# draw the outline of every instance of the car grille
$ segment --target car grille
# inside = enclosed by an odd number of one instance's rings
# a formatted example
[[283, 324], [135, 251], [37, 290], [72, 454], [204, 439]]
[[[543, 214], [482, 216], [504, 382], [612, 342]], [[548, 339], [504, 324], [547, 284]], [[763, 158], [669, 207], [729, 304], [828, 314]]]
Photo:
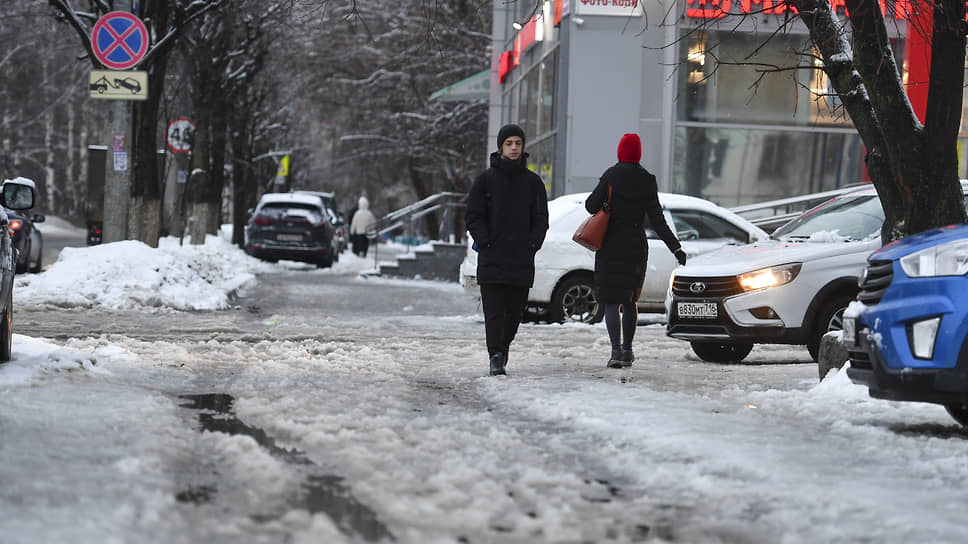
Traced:
[[849, 352], [851, 367], [853, 368], [871, 370], [873, 367], [870, 357], [865, 351], [851, 351]]
[[858, 295], [858, 300], [866, 305], [873, 305], [879, 303], [885, 292], [892, 282], [893, 276], [893, 265], [892, 261], [871, 261], [868, 265], [866, 273], [860, 285], [860, 291]]
[[[742, 289], [739, 285], [738, 281], [735, 276], [715, 277], [698, 277], [676, 276], [672, 289], [675, 296], [685, 298], [723, 297], [741, 293]], [[703, 288], [699, 291], [699, 283]]]

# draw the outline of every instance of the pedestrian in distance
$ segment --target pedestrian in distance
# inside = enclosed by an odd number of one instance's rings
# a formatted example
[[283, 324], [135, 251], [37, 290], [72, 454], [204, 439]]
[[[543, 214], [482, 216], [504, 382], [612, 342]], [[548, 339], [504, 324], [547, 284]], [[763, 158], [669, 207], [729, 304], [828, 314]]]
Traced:
[[358, 203], [358, 208], [352, 217], [350, 227], [350, 235], [353, 253], [361, 257], [366, 257], [368, 252], [369, 240], [367, 234], [374, 226], [376, 222], [375, 216], [369, 209], [369, 202], [364, 196], [360, 196]]
[[606, 170], [585, 203], [586, 210], [593, 214], [602, 209], [608, 199], [608, 190], [611, 186], [610, 217], [602, 247], [596, 252], [594, 275], [596, 294], [599, 302], [605, 305], [604, 318], [611, 345], [611, 354], [606, 366], [610, 368], [628, 368], [634, 360], [632, 345], [638, 321], [637, 301], [641, 291], [647, 268], [648, 246], [645, 229], [650, 228], [655, 231], [674, 255], [680, 265], [686, 265], [686, 254], [676, 236], [665, 221], [658, 195], [656, 177], [640, 165], [641, 153], [641, 142], [637, 134], [626, 133], [621, 137], [617, 150], [618, 162]]
[[490, 375], [505, 375], [510, 346], [517, 332], [535, 275], [534, 256], [543, 244], [548, 226], [547, 193], [541, 178], [527, 168], [524, 131], [516, 124], [507, 124], [499, 130], [497, 140], [498, 150], [490, 155], [490, 166], [474, 180], [470, 193], [465, 217], [468, 229], [478, 250], [477, 280], [480, 286]]

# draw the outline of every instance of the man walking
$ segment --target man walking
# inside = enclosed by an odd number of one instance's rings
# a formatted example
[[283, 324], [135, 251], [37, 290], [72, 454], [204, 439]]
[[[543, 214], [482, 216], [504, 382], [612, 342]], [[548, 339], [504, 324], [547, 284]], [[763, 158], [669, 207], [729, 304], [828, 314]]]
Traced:
[[474, 240], [478, 251], [477, 281], [480, 285], [491, 376], [506, 374], [509, 347], [517, 332], [534, 278], [534, 256], [543, 243], [548, 226], [547, 194], [542, 179], [526, 167], [525, 134], [519, 126], [510, 123], [500, 129], [497, 140], [498, 150], [490, 155], [490, 167], [477, 177], [470, 192], [466, 217], [467, 228]]

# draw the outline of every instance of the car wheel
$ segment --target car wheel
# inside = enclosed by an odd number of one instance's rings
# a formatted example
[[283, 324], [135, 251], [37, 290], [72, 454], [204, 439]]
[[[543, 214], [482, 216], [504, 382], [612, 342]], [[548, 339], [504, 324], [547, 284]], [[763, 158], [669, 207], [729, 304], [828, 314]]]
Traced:
[[6, 298], [5, 305], [5, 310], [0, 321], [0, 362], [5, 362], [9, 360], [11, 356], [12, 340], [12, 287]]
[[524, 310], [522, 316], [522, 322], [529, 323], [538, 323], [548, 318], [548, 314], [546, 310], [536, 305], [527, 305]]
[[35, 250], [32, 246], [32, 252], [36, 254], [36, 259], [32, 262], [28, 262], [29, 268], [29, 272], [33, 273], [37, 273], [41, 272], [42, 268], [42, 252], [43, 248], [42, 243]]
[[807, 348], [810, 355], [814, 361], [818, 361], [821, 341], [823, 337], [827, 332], [834, 331], [840, 331], [843, 327], [843, 314], [850, 302], [854, 300], [854, 296], [839, 295], [832, 298], [823, 308], [817, 320], [812, 333], [808, 339]]
[[697, 356], [704, 361], [720, 363], [731, 362], [740, 362], [750, 353], [753, 347], [753, 343], [713, 342], [690, 342], [692, 349]]
[[968, 405], [962, 404], [949, 404], [944, 406], [946, 410], [953, 419], [963, 426], [968, 426]]
[[22, 274], [28, 272], [29, 264], [30, 244], [28, 239], [24, 247], [22, 252], [18, 253], [17, 260], [15, 267], [15, 272], [18, 274]]
[[604, 304], [599, 303], [595, 294], [592, 275], [579, 275], [570, 277], [561, 283], [554, 291], [549, 309], [549, 319], [553, 322], [570, 322], [595, 323], [600, 322], [604, 314]]

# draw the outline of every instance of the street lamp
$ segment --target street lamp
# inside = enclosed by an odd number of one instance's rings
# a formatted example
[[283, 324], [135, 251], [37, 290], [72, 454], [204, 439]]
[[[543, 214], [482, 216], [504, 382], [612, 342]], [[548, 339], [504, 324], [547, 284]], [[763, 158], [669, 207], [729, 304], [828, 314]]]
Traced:
[[525, 24], [530, 21], [534, 17], [537, 12], [540, 5], [542, 4], [543, 0], [537, 0], [529, 15], [524, 19], [524, 22], [517, 20], [512, 21], [512, 28], [517, 31], [522, 30]]

